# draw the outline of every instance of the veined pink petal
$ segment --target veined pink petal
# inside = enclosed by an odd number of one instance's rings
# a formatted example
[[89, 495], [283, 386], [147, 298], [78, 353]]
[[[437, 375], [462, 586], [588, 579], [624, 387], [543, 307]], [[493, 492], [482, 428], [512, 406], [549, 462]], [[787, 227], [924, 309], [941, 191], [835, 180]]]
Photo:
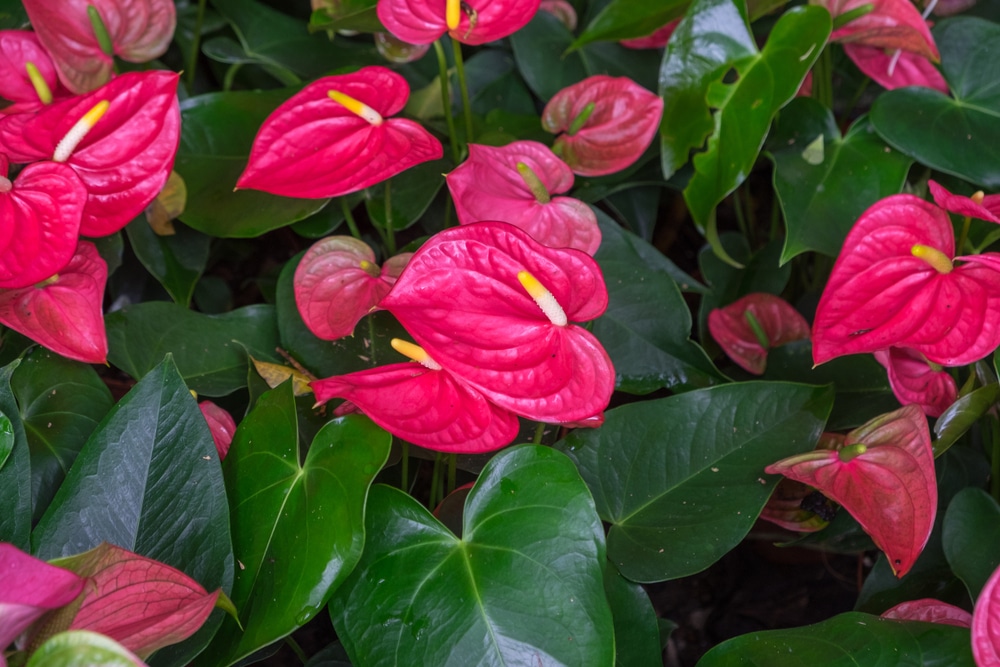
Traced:
[[681, 19], [677, 19], [659, 28], [652, 33], [644, 37], [621, 40], [619, 42], [622, 46], [633, 49], [647, 49], [662, 48], [666, 46]]
[[206, 400], [199, 402], [199, 408], [206, 420], [220, 459], [224, 459], [229, 449], [237, 427], [235, 420], [229, 412], [211, 401]]
[[907, 86], [921, 86], [930, 88], [946, 94], [949, 92], [949, 87], [937, 68], [923, 56], [907, 51], [888, 51], [878, 48], [849, 43], [844, 45], [845, 52], [864, 74], [870, 77], [880, 85], [889, 90]]
[[344, 398], [362, 411], [377, 424], [388, 431], [408, 441], [433, 450], [455, 453], [479, 453], [494, 450], [509, 444], [517, 435], [519, 425], [515, 414], [490, 402], [482, 393], [458, 380], [446, 370], [430, 370], [416, 363], [409, 362], [391, 365], [311, 382], [317, 401], [321, 403], [336, 397]]
[[458, 378], [483, 392], [491, 402], [530, 419], [555, 423], [572, 422], [592, 417], [606, 408], [614, 386], [614, 370], [605, 350], [587, 330], [573, 324], [558, 325], [543, 312], [519, 281], [519, 273], [526, 272], [548, 291], [569, 322], [584, 322], [603, 314], [607, 304], [607, 293], [599, 267], [589, 256], [579, 250], [551, 248], [538, 243], [525, 232], [509, 224], [491, 221], [464, 225], [436, 234], [417, 251], [391, 291], [381, 302], [381, 307], [391, 311], [429, 355]]
[[[595, 75], [558, 92], [545, 107], [542, 118], [543, 127], [550, 132], [558, 134], [553, 150], [560, 155], [575, 173], [585, 176], [599, 176], [618, 172], [634, 163], [650, 144], [658, 129], [662, 115], [663, 99], [627, 78]], [[581, 127], [573, 134], [569, 134], [576, 120], [591, 105], [592, 110]]]
[[978, 200], [968, 197], [954, 194], [933, 180], [929, 180], [928, 185], [935, 202], [939, 206], [952, 213], [988, 221], [1000, 224], [1000, 195], [983, 195], [980, 191]]
[[88, 6], [92, 6], [98, 11], [111, 39], [114, 54], [132, 62], [147, 62], [163, 54], [172, 39], [176, 23], [176, 10], [172, 0], [25, 0], [24, 7], [40, 40], [52, 56], [64, 85], [75, 93], [86, 93], [108, 82], [113, 74], [113, 59], [103, 52], [91, 24], [87, 11]]
[[915, 245], [933, 249], [950, 262], [954, 252], [954, 235], [947, 214], [937, 206], [910, 195], [896, 195], [877, 202], [862, 215], [848, 235], [819, 304], [813, 327], [813, 358], [816, 365], [845, 354], [866, 353], [895, 346], [912, 348], [934, 363], [954, 367], [980, 359], [1000, 345], [1000, 265], [995, 252], [962, 259], [966, 261], [945, 274], [913, 254]]
[[954, 379], [946, 371], [933, 369], [922, 355], [910, 349], [894, 347], [888, 349], [874, 352], [875, 359], [887, 369], [890, 385], [896, 398], [904, 405], [913, 404], [918, 405], [928, 416], [939, 417], [957, 398], [957, 389]]
[[502, 147], [496, 147], [470, 144], [470, 158], [446, 176], [460, 223], [468, 224], [485, 220], [500, 220], [521, 228], [536, 240], [547, 246], [576, 248], [592, 255], [599, 246], [601, 239], [595, 213], [584, 202], [568, 197], [552, 197], [546, 202], [539, 201], [518, 169], [519, 162], [529, 168], [549, 195], [567, 192], [572, 186], [575, 177], [568, 166], [543, 144], [532, 141], [517, 141]]
[[956, 606], [931, 598], [921, 599], [903, 602], [887, 610], [881, 614], [882, 618], [902, 620], [906, 620], [945, 624], [969, 628], [972, 624], [972, 614]]
[[55, 91], [58, 83], [56, 71], [51, 59], [33, 32], [17, 30], [0, 30], [0, 97], [10, 101], [38, 104], [42, 103], [29, 77], [26, 65], [30, 63], [35, 66], [50, 91]]
[[977, 667], [1000, 667], [1000, 567], [991, 576], [980, 593], [974, 608], [971, 629], [973, 654]]
[[[444, 152], [440, 142], [418, 124], [410, 120], [389, 118], [403, 109], [410, 92], [403, 77], [383, 67], [369, 66], [350, 74], [325, 77], [307, 86], [276, 109], [265, 121], [255, 139], [247, 167], [237, 182], [238, 188], [249, 188], [289, 197], [322, 198], [342, 195], [373, 185], [423, 162], [440, 158]], [[328, 96], [332, 89], [356, 99], [381, 115], [384, 120], [378, 125], [372, 124]]]
[[21, 333], [47, 348], [68, 358], [90, 363], [105, 363], [107, 353], [107, 342], [102, 312], [102, 300], [107, 277], [107, 266], [91, 242], [80, 241], [75, 255], [53, 280], [39, 285], [20, 289], [0, 290], [0, 323]]
[[936, 514], [937, 492], [932, 449], [926, 417], [917, 406], [912, 405], [878, 417], [848, 434], [845, 446], [837, 451], [816, 451], [791, 457], [767, 467], [765, 472], [782, 475], [817, 488], [826, 496], [839, 503], [856, 518], [878, 547], [886, 553], [890, 565], [897, 577], [901, 577], [910, 569], [929, 538]]
[[[81, 218], [87, 197], [86, 189], [73, 170], [68, 166], [52, 162], [39, 162], [25, 166], [6, 193], [0, 188], [0, 227], [0, 288], [9, 289], [27, 287], [48, 278], [66, 266], [76, 250]], [[7, 173], [6, 159], [0, 153], [0, 181], [4, 181]]]
[[415, 44], [430, 44], [447, 32], [454, 40], [471, 45], [477, 45], [503, 38], [515, 32], [529, 22], [539, 8], [540, 0], [465, 0], [460, 10], [458, 27], [449, 31], [446, 19], [447, 0], [379, 0], [377, 6], [378, 17], [387, 30], [403, 41]]
[[[748, 372], [760, 375], [765, 371], [768, 349], [797, 340], [809, 338], [809, 326], [805, 319], [789, 304], [779, 297], [765, 293], [752, 293], [723, 308], [711, 311], [708, 318], [708, 325], [711, 334], [731, 359]], [[759, 324], [768, 341], [767, 348], [762, 346], [749, 320], [750, 315]]]
[[910, 0], [829, 0], [827, 4], [829, 11], [834, 18], [868, 4], [873, 5], [873, 10], [851, 21], [834, 31], [830, 36], [830, 40], [896, 51], [898, 48], [936, 62], [940, 60], [939, 53], [926, 21]]

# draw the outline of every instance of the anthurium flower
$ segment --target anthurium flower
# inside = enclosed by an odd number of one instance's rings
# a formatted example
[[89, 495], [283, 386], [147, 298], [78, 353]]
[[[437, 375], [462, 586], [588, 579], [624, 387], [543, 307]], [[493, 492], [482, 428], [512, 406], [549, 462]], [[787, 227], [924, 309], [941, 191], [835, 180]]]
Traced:
[[997, 568], [990, 577], [977, 598], [973, 613], [971, 629], [973, 654], [977, 667], [1000, 667], [1000, 568]]
[[936, 204], [947, 211], [972, 218], [980, 219], [1000, 224], [1000, 195], [985, 195], [981, 190], [968, 197], [954, 194], [933, 180], [928, 180], [928, 186]]
[[0, 152], [0, 220], [5, 221], [0, 227], [0, 288], [8, 289], [26, 287], [46, 279], [60, 270], [70, 261], [76, 248], [82, 214], [87, 198], [86, 189], [73, 170], [66, 165], [53, 162], [39, 162], [26, 166], [12, 183], [7, 177], [8, 167], [6, 158]]
[[147, 207], [162, 189], [171, 172], [179, 140], [180, 116], [176, 93], [178, 74], [164, 71], [148, 71], [123, 74], [92, 93], [56, 102], [33, 114], [20, 114], [0, 118], [0, 151], [6, 151], [13, 163], [46, 160], [64, 163], [74, 170], [89, 193], [79, 232], [91, 237], [105, 236], [119, 230]]
[[488, 220], [500, 220], [521, 228], [539, 242], [552, 247], [569, 247], [593, 254], [599, 246], [601, 237], [594, 212], [582, 201], [568, 197], [555, 197], [551, 195], [567, 192], [573, 186], [574, 176], [568, 166], [541, 143], [530, 141], [517, 141], [502, 147], [469, 144], [469, 159], [447, 175], [446, 180], [454, 201], [459, 222], [465, 224]]
[[913, 404], [918, 405], [928, 416], [939, 417], [957, 398], [957, 388], [954, 380], [948, 372], [938, 367], [932, 367], [923, 356], [911, 349], [893, 347], [886, 350], [876, 351], [874, 355], [876, 360], [887, 369], [890, 385], [896, 398], [904, 405]]
[[845, 52], [863, 73], [888, 90], [909, 86], [923, 86], [947, 94], [949, 87], [938, 69], [927, 59], [921, 55], [903, 50], [887, 51], [877, 47], [871, 47], [853, 43], [844, 45]]
[[224, 459], [229, 449], [237, 427], [236, 422], [228, 411], [211, 401], [201, 401], [198, 405], [207, 423], [219, 456], [220, 460]]
[[532, 420], [553, 423], [575, 422], [593, 417], [606, 408], [614, 387], [614, 370], [607, 353], [592, 334], [571, 322], [585, 322], [601, 315], [607, 307], [607, 291], [598, 264], [580, 250], [551, 248], [538, 243], [518, 227], [501, 222], [489, 221], [451, 228], [435, 235], [417, 251], [380, 307], [390, 311], [438, 364], [484, 394], [490, 402]]
[[102, 312], [102, 300], [107, 277], [107, 266], [92, 243], [80, 240], [75, 254], [64, 268], [56, 275], [37, 285], [18, 289], [0, 290], [0, 323], [23, 334], [45, 347], [68, 358], [90, 363], [106, 363], [107, 343]]
[[619, 42], [622, 46], [633, 49], [652, 49], [665, 47], [676, 28], [679, 24], [681, 19], [677, 19], [657, 29], [649, 35], [643, 37], [621, 40]]
[[751, 373], [759, 375], [765, 371], [768, 350], [796, 340], [809, 338], [809, 326], [805, 319], [789, 304], [779, 297], [765, 293], [752, 293], [723, 308], [711, 310], [708, 319], [709, 332], [728, 356], [741, 367]]
[[403, 41], [415, 44], [430, 44], [447, 32], [451, 38], [468, 45], [477, 45], [497, 40], [512, 34], [527, 24], [539, 8], [540, 0], [378, 0], [377, 15], [387, 30]]
[[548, 12], [557, 18], [568, 30], [572, 32], [576, 30], [578, 19], [576, 11], [572, 4], [566, 0], [541, 0], [539, 10]]
[[658, 129], [662, 115], [663, 99], [627, 78], [595, 75], [559, 91], [547, 104], [542, 114], [542, 125], [548, 131], [559, 135], [552, 149], [578, 174], [584, 176], [599, 176], [618, 172], [634, 163], [650, 144]]
[[[58, 79], [56, 71], [51, 59], [33, 32], [17, 30], [2, 30], [0, 34], [0, 97], [15, 103], [21, 103], [33, 107], [51, 102], [53, 91], [57, 90]], [[0, 113], [11, 113], [9, 106]], [[44, 97], [47, 91], [48, 97]]]
[[409, 95], [408, 85], [403, 77], [383, 67], [369, 66], [350, 74], [324, 77], [307, 86], [276, 109], [265, 121], [255, 138], [247, 168], [237, 181], [237, 187], [255, 189], [288, 197], [322, 198], [342, 195], [371, 186], [425, 161], [439, 159], [443, 153], [442, 145], [420, 125], [410, 120], [389, 117], [403, 110]]
[[69, 570], [51, 565], [32, 556], [7, 543], [0, 543], [0, 664], [4, 664], [2, 652], [8, 646], [37, 619], [47, 612], [67, 605], [74, 601], [83, 590], [86, 581]]
[[25, 0], [23, 4], [39, 39], [52, 56], [64, 85], [77, 94], [91, 91], [108, 82], [113, 76], [114, 54], [130, 62], [142, 63], [153, 60], [165, 52], [173, 36], [176, 23], [176, 12], [173, 0]]
[[954, 258], [954, 234], [947, 214], [937, 206], [910, 195], [896, 195], [877, 202], [860, 217], [848, 235], [820, 301], [813, 326], [813, 357], [816, 365], [845, 354], [873, 352], [895, 346], [912, 348], [930, 361], [945, 366], [965, 365], [981, 358], [1000, 345], [1000, 254], [992, 253]]
[[[761, 512], [759, 518], [789, 530], [806, 533], [819, 531], [826, 527], [836, 514], [837, 506], [813, 487], [786, 477], [778, 483]], [[820, 437], [815, 449], [831, 451], [841, 448], [846, 440], [843, 434], [824, 432]]]
[[940, 55], [925, 19], [910, 0], [827, 0], [825, 5], [834, 19], [871, 4], [871, 10], [851, 20], [831, 33], [830, 41], [834, 41], [892, 50], [902, 50], [920, 55], [934, 62], [940, 61]]
[[969, 628], [972, 624], [972, 615], [965, 610], [953, 605], [931, 598], [925, 598], [900, 603], [882, 613], [881, 618], [939, 623]]
[[380, 270], [373, 251], [365, 242], [348, 236], [333, 236], [319, 240], [306, 252], [295, 271], [293, 282], [296, 303], [304, 322], [313, 334], [324, 340], [335, 340], [351, 334], [359, 320], [377, 307], [379, 302], [390, 290], [412, 253], [408, 253], [394, 257]]
[[917, 406], [911, 405], [878, 417], [847, 434], [845, 444], [837, 450], [820, 450], [787, 458], [766, 468], [769, 474], [779, 474], [814, 487], [841, 505], [854, 516], [880, 549], [885, 552], [893, 572], [900, 578], [910, 569], [929, 538], [936, 512], [937, 492], [932, 449], [926, 417]]

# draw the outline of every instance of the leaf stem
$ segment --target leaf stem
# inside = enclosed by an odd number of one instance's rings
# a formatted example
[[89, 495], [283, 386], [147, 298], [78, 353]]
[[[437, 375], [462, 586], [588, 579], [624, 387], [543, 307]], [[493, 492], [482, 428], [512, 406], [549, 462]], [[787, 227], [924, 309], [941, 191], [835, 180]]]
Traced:
[[451, 453], [448, 457], [447, 486], [446, 495], [451, 493], [456, 489], [457, 469], [457, 454]]
[[361, 240], [361, 235], [347, 201], [346, 195], [339, 198], [340, 199], [345, 220], [352, 235], [356, 239]]
[[206, 4], [206, 0], [199, 0], [196, 18], [194, 33], [191, 46], [191, 52], [188, 63], [187, 71], [188, 91], [192, 92], [195, 80], [196, 69], [200, 47], [201, 35], [204, 19]]
[[541, 444], [545, 429], [546, 425], [544, 422], [539, 422], [537, 424], [532, 442], [534, 444]]
[[456, 165], [461, 161], [461, 153], [459, 144], [457, 140], [454, 119], [452, 112], [449, 88], [449, 76], [445, 53], [440, 39], [434, 42], [435, 53], [437, 57], [439, 69], [439, 76], [441, 83], [441, 93], [443, 110], [448, 128], [449, 135], [453, 160]]
[[285, 637], [285, 643], [292, 650], [303, 665], [307, 663], [309, 659], [299, 644], [294, 639], [290, 634], [289, 636]]
[[824, 105], [827, 109], [832, 109], [832, 65], [830, 51], [829, 47], [825, 47], [814, 64], [813, 71], [812, 97]]
[[389, 256], [395, 255], [397, 251], [392, 215], [391, 202], [391, 179], [385, 181], [384, 187], [385, 209], [385, 238], [387, 249]]
[[992, 450], [991, 471], [991, 494], [996, 501], [1000, 502], [1000, 420], [994, 417], [989, 417], [991, 424]]
[[474, 137], [473, 130], [473, 122], [470, 98], [466, 78], [464, 72], [464, 64], [461, 49], [461, 44], [457, 40], [452, 39], [453, 52], [459, 86], [461, 93], [465, 123], [465, 136], [466, 144], [471, 143]]
[[956, 255], [964, 255], [964, 246], [967, 240], [971, 224], [971, 216], [965, 216], [962, 228], [956, 248]]
[[432, 473], [431, 485], [428, 504], [429, 508], [433, 511], [439, 501], [439, 496], [438, 494], [440, 485], [441, 471], [442, 453], [438, 452], [435, 458]]
[[403, 492], [408, 492], [409, 461], [409, 444], [403, 440], [401, 443], [401, 483], [400, 487]]

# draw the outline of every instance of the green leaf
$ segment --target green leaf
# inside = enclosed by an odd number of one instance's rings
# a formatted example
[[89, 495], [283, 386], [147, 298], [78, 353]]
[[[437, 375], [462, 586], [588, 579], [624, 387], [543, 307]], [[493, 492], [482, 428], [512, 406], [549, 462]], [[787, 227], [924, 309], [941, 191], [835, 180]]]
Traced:
[[32, 518], [32, 484], [29, 448], [15, 398], [10, 386], [11, 376], [21, 361], [15, 360], [0, 369], [0, 411], [10, 422], [14, 440], [13, 447], [5, 464], [0, 469], [0, 506], [6, 509], [0, 513], [0, 541], [11, 543], [23, 550], [28, 550]]
[[697, 663], [697, 667], [772, 667], [777, 664], [786, 667], [897, 667], [902, 664], [939, 665], [953, 667], [974, 667], [968, 629], [942, 624], [888, 620], [856, 612], [840, 614], [820, 623], [798, 628], [749, 633], [724, 642], [710, 651]]
[[563, 88], [580, 81], [588, 76], [582, 56], [579, 52], [565, 53], [573, 40], [572, 34], [560, 20], [548, 12], [539, 11], [527, 25], [509, 36], [518, 68], [529, 88], [545, 102]]
[[367, 189], [365, 195], [365, 208], [372, 222], [383, 229], [387, 229], [386, 210], [386, 189], [388, 185], [392, 216], [392, 228], [397, 231], [404, 230], [416, 223], [425, 212], [445, 182], [444, 174], [451, 170], [452, 166], [449, 160], [443, 159], [417, 165], [390, 179], [381, 182]]
[[644, 588], [640, 585], [626, 580], [613, 566], [605, 567], [604, 578], [604, 588], [613, 616], [615, 639], [615, 664], [622, 667], [663, 667], [658, 621], [653, 606]]
[[586, 488], [569, 459], [549, 448], [527, 445], [503, 450], [488, 463], [466, 502], [463, 539], [457, 538], [411, 497], [391, 487], [375, 486], [370, 493], [366, 519], [367, 541], [361, 561], [346, 583], [334, 595], [330, 607], [337, 633], [355, 664], [397, 664], [401, 658], [408, 664], [503, 665], [536, 663], [536, 657], [551, 665], [612, 665], [614, 650], [612, 620], [603, 589], [604, 540], [602, 528]]
[[[465, 72], [468, 83], [473, 112], [484, 117], [494, 110], [501, 110], [516, 115], [532, 115], [538, 117], [533, 98], [516, 70], [514, 60], [509, 52], [498, 49], [485, 48], [478, 51], [465, 62]], [[535, 123], [540, 126], [540, 119]]]
[[[88, 440], [44, 516], [32, 534], [33, 554], [44, 560], [82, 553], [105, 541], [175, 567], [200, 583], [206, 590], [231, 589], [234, 564], [230, 536], [227, 502], [218, 455], [204, 418], [172, 360], [167, 358], [138, 382], [103, 421]], [[223, 618], [217, 609], [201, 629], [184, 642], [160, 650], [150, 663], [154, 665], [183, 665], [204, 648]]]
[[12, 421], [0, 412], [0, 470], [4, 466], [13, 450], [15, 442], [15, 436]]
[[109, 637], [86, 630], [71, 630], [54, 635], [47, 640], [31, 654], [26, 667], [80, 667], [84, 665], [91, 667], [135, 667], [142, 664], [132, 653]]
[[834, 399], [830, 388], [770, 382], [749, 382], [720, 386], [656, 400], [630, 404], [607, 411], [604, 426], [593, 430], [577, 430], [555, 445], [575, 461], [592, 492], [601, 518], [612, 524], [608, 537], [608, 556], [626, 578], [639, 582], [652, 582], [682, 577], [704, 570], [735, 546], [747, 533], [780, 478], [763, 473], [769, 463], [812, 449], [817, 441]]
[[[767, 142], [774, 165], [774, 186], [780, 201], [787, 231], [781, 258], [782, 265], [801, 253], [812, 250], [836, 257], [848, 232], [860, 215], [878, 200], [900, 192], [912, 160], [901, 153], [891, 149], [876, 135], [866, 117], [856, 120], [843, 138], [830, 110], [811, 98], [795, 98], [781, 113]], [[809, 163], [805, 149], [817, 140], [822, 151], [819, 162]]]
[[593, 323], [592, 331], [606, 349], [615, 367], [617, 388], [630, 393], [645, 394], [660, 388], [686, 389], [707, 386], [724, 380], [698, 345], [689, 339], [691, 332], [691, 316], [674, 279], [685, 275], [656, 249], [616, 224], [596, 208], [602, 234], [602, 243], [595, 257], [601, 267], [609, 293], [609, 305], [604, 315]]
[[27, 353], [10, 379], [10, 385], [18, 404], [31, 459], [31, 481], [35, 520], [40, 519], [87, 439], [114, 404], [110, 391], [91, 365], [69, 360], [41, 347], [35, 347]]
[[308, 28], [310, 32], [322, 30], [333, 31], [343, 30], [365, 32], [386, 32], [377, 15], [376, 10], [377, 0], [326, 0], [320, 9], [315, 10], [310, 17]]
[[17, 0], [0, 0], [0, 30], [17, 29], [24, 29], [28, 24], [28, 18], [21, 2]]
[[190, 388], [207, 396], [223, 396], [246, 385], [248, 364], [247, 351], [257, 359], [276, 361], [274, 351], [278, 344], [278, 333], [274, 307], [267, 305], [248, 306], [220, 315], [203, 315], [174, 304], [165, 302], [144, 302], [109, 314], [106, 319], [109, 348], [109, 361], [136, 379], [142, 378], [160, 362], [165, 354], [172, 353], [177, 367]]
[[936, 438], [933, 442], [935, 456], [939, 456], [949, 448], [964, 434], [1000, 400], [1000, 384], [994, 383], [975, 390], [961, 397], [945, 410], [938, 418], [934, 426], [934, 431]]
[[287, 90], [212, 93], [190, 98], [181, 105], [182, 121], [181, 137], [174, 168], [184, 178], [188, 194], [186, 208], [179, 218], [186, 224], [208, 235], [222, 237], [253, 237], [306, 218], [324, 207], [329, 199], [301, 199], [282, 197], [254, 190], [234, 191], [236, 183], [246, 166], [254, 137], [268, 115], [296, 91]]
[[969, 487], [959, 492], [948, 506], [944, 519], [942, 544], [948, 563], [957, 576], [965, 583], [971, 599], [976, 600], [990, 576], [1000, 563], [1000, 505], [987, 493], [981, 489]]
[[360, 558], [364, 542], [364, 507], [369, 485], [388, 457], [391, 436], [361, 415], [353, 415], [330, 422], [318, 433], [301, 464], [296, 406], [289, 382], [263, 395], [240, 425], [223, 466], [230, 501], [234, 551], [239, 560], [231, 598], [239, 612], [242, 629], [229, 618], [198, 664], [227, 665], [285, 636], [315, 616], [326, 603], [328, 596], [346, 577]]
[[133, 250], [142, 264], [164, 287], [177, 304], [188, 307], [195, 287], [205, 268], [209, 255], [210, 238], [181, 224], [174, 224], [176, 234], [168, 236], [160, 236], [155, 233], [147, 222], [145, 215], [139, 215], [125, 230]]
[[589, 24], [577, 40], [573, 43], [574, 48], [599, 40], [619, 40], [647, 36], [672, 20], [682, 16], [689, 0], [662, 0], [658, 2], [649, 2], [649, 0], [611, 0]]
[[943, 74], [952, 92], [953, 98], [926, 87], [907, 87], [886, 92], [879, 96], [872, 107], [871, 120], [878, 133], [892, 146], [933, 169], [954, 175], [989, 189], [1000, 189], [1000, 93], [995, 84], [995, 74], [984, 63], [996, 62], [1000, 57], [1000, 25], [972, 17], [958, 17], [941, 22], [933, 32], [940, 53]]

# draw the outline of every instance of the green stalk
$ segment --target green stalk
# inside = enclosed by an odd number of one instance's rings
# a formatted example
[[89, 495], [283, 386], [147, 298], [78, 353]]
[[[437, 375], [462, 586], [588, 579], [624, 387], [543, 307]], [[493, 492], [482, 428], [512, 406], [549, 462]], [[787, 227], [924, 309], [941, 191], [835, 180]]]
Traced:
[[541, 444], [546, 424], [542, 422], [539, 422], [536, 427], [534, 435], [532, 442], [534, 444]]
[[437, 505], [439, 501], [438, 491], [440, 486], [441, 466], [442, 454], [438, 452], [435, 458], [432, 473], [431, 485], [428, 504], [430, 509], [433, 510]]
[[464, 64], [461, 49], [461, 43], [452, 38], [453, 51], [459, 85], [461, 93], [465, 121], [466, 139], [466, 143], [471, 143], [474, 137], [473, 132], [473, 122], [471, 106], [467, 83], [464, 71]]
[[285, 642], [294, 653], [303, 665], [307, 663], [309, 659], [299, 644], [289, 635], [285, 638]]
[[447, 489], [446, 494], [452, 493], [456, 489], [457, 469], [457, 455], [453, 453], [448, 455]]
[[391, 209], [391, 179], [385, 181], [384, 191], [385, 195], [385, 206], [386, 226], [384, 238], [386, 242], [387, 250], [389, 256], [395, 255], [397, 251]]
[[340, 199], [345, 219], [352, 236], [361, 241], [361, 235], [347, 201], [347, 197], [343, 196]]
[[971, 216], [965, 216], [962, 229], [960, 235], [956, 248], [956, 255], [960, 255], [964, 254], [963, 250], [967, 239], [971, 223]]
[[813, 85], [812, 96], [827, 108], [832, 110], [832, 65], [830, 52], [828, 47], [823, 49], [813, 68]]
[[992, 444], [991, 479], [991, 494], [996, 501], [1000, 502], [1000, 420], [990, 416]]
[[401, 490], [408, 493], [408, 484], [407, 484], [409, 473], [408, 474], [409, 462], [409, 444], [404, 441], [401, 444]]
[[745, 310], [744, 316], [754, 335], [761, 347], [765, 350], [769, 350], [770, 346], [769, 338], [760, 322], [750, 310]]
[[442, 103], [451, 143], [452, 157], [456, 165], [461, 161], [461, 153], [459, 144], [457, 139], [453, 115], [452, 115], [450, 95], [449, 90], [449, 77], [445, 53], [440, 40], [436, 40], [434, 45], [439, 67], [439, 76], [441, 83], [441, 89]]
[[194, 33], [187, 70], [188, 90], [192, 92], [194, 83], [202, 30], [206, 5], [206, 0], [199, 0]]

